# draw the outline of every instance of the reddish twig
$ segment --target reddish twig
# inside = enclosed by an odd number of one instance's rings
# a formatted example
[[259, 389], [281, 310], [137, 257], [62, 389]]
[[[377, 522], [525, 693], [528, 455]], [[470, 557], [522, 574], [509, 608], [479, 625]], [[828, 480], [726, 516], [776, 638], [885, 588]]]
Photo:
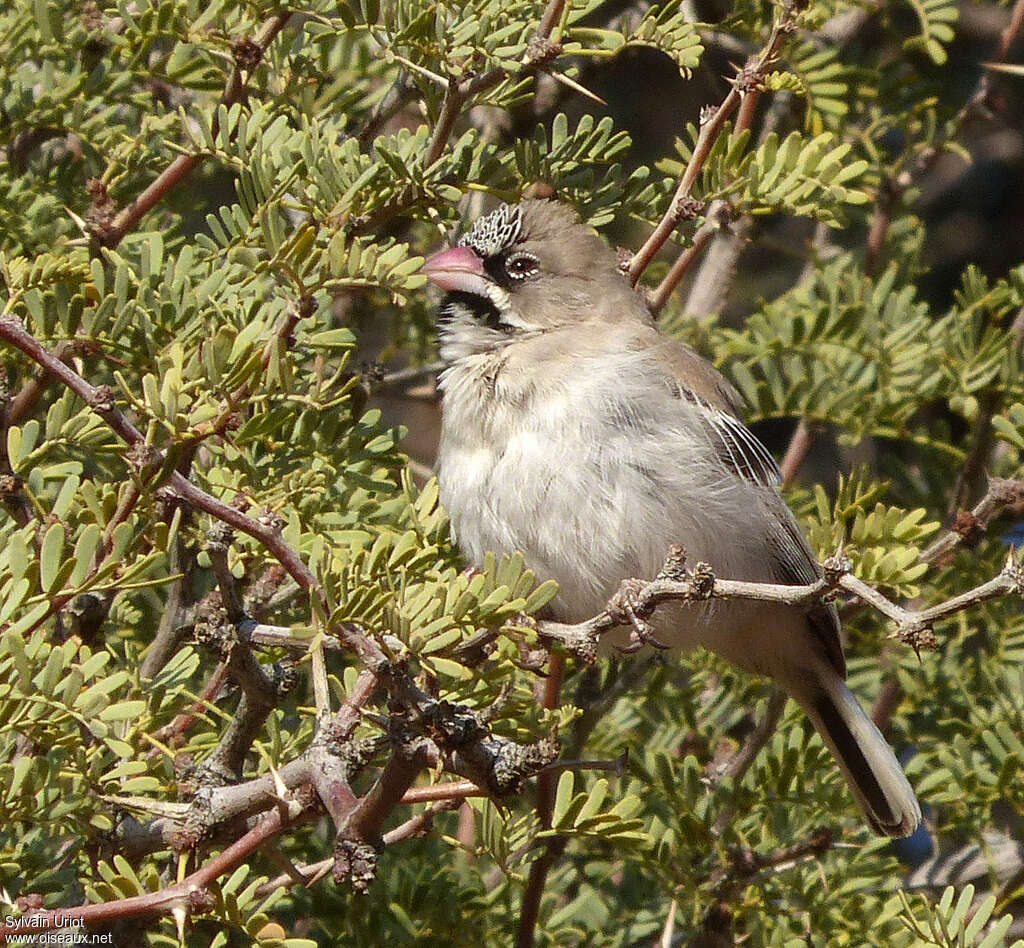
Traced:
[[412, 788], [405, 792], [400, 802], [404, 804], [411, 804], [442, 800], [459, 801], [471, 796], [486, 796], [488, 792], [469, 781], [459, 781]]
[[[156, 471], [166, 465], [166, 458], [162, 452], [146, 444], [144, 437], [115, 405], [110, 389], [94, 387], [40, 344], [14, 316], [0, 317], [0, 338], [9, 343], [49, 372], [80, 397], [130, 446], [148, 453], [147, 468]], [[298, 554], [285, 543], [274, 520], [253, 519], [197, 487], [177, 471], [172, 471], [163, 490], [179, 500], [183, 501], [255, 539], [271, 553], [300, 587], [312, 594], [322, 598], [322, 592], [313, 574]], [[374, 665], [383, 658], [380, 649], [364, 635], [350, 626], [337, 626], [331, 629], [365, 661]]]
[[[32, 932], [39, 932], [76, 923], [87, 926], [131, 918], [178, 914], [186, 915], [195, 910], [202, 910], [210, 897], [206, 890], [210, 883], [248, 858], [261, 846], [287, 828], [310, 817], [304, 808], [293, 817], [285, 807], [281, 807], [266, 816], [251, 830], [180, 882], [159, 891], [104, 903], [64, 908], [32, 914]], [[0, 938], [6, 940], [14, 936], [24, 935], [25, 928], [12, 924], [0, 925]]]
[[783, 487], [789, 486], [794, 480], [815, 440], [817, 428], [813, 426], [805, 419], [801, 419], [791, 438], [780, 466]]
[[[200, 154], [188, 154], [174, 159], [168, 167], [126, 207], [116, 215], [110, 225], [94, 236], [103, 246], [114, 247], [132, 230], [136, 227], [141, 219], [183, 181], [205, 158]], [[292, 12], [285, 10], [274, 14], [260, 29], [254, 38], [245, 44], [246, 55], [245, 66], [237, 62], [233, 69], [220, 102], [229, 107], [242, 99], [246, 88], [242, 75], [243, 70], [251, 70], [253, 63], [261, 58], [274, 40], [287, 24]]]
[[[425, 163], [428, 167], [440, 158], [449, 139], [453, 128], [467, 101], [474, 96], [499, 84], [509, 73], [504, 69], [495, 69], [461, 81], [450, 78], [428, 148]], [[567, 0], [548, 0], [538, 25], [534, 40], [522, 62], [523, 70], [532, 70], [549, 57], [552, 51], [548, 43], [549, 37], [560, 20]]]
[[730, 117], [748, 95], [754, 94], [770, 67], [775, 61], [785, 39], [795, 28], [793, 8], [787, 5], [779, 14], [773, 23], [768, 41], [752, 65], [748, 66], [732, 84], [730, 91], [721, 104], [703, 116], [692, 156], [680, 179], [668, 208], [654, 230], [630, 261], [627, 271], [634, 285], [677, 226], [688, 214], [692, 203], [691, 194], [706, 161]]
[[[865, 270], [872, 276], [881, 264], [881, 254], [892, 221], [893, 209], [897, 207], [905, 194], [922, 175], [933, 166], [942, 153], [941, 143], [924, 149], [912, 166], [894, 178], [884, 182], [881, 187], [869, 231], [866, 253]], [[991, 90], [991, 72], [983, 69], [974, 91], [948, 126], [945, 140], [950, 141], [958, 135], [969, 118], [988, 107]], [[1008, 25], [1001, 33], [991, 61], [997, 63], [1004, 61], [1024, 24], [1024, 0], [1016, 0]]]
[[718, 201], [713, 203], [706, 213], [704, 221], [694, 234], [690, 246], [683, 250], [659, 285], [648, 298], [648, 305], [652, 315], [658, 315], [680, 281], [696, 261], [705, 247], [725, 224], [730, 216], [730, 207], [725, 201]]
[[[520, 912], [520, 921], [515, 944], [516, 948], [529, 948], [533, 945], [535, 928], [539, 917], [540, 907], [547, 875], [561, 849], [560, 843], [554, 839], [546, 842], [540, 856], [532, 863]], [[550, 655], [548, 677], [543, 681], [541, 703], [544, 708], [553, 709], [558, 706], [561, 686], [565, 668], [565, 657], [559, 653], [553, 651]], [[542, 827], [550, 828], [554, 803], [556, 784], [554, 772], [545, 770], [538, 776], [536, 808]]]

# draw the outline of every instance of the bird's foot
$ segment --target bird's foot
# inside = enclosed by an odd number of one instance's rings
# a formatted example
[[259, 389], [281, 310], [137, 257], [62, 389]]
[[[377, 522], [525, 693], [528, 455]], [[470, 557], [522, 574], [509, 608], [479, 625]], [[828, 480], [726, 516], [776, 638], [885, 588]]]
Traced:
[[670, 648], [656, 638], [654, 627], [646, 620], [650, 610], [643, 601], [642, 594], [647, 584], [638, 579], [627, 579], [622, 582], [619, 589], [607, 604], [607, 611], [612, 619], [618, 624], [630, 626], [630, 643], [617, 649], [624, 654], [633, 654], [647, 645], [660, 649]]

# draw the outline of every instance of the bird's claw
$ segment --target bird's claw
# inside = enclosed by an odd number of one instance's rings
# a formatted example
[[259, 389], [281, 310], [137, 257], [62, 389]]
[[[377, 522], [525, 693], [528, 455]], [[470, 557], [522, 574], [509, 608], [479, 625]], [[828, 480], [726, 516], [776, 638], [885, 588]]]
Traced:
[[648, 622], [645, 614], [648, 610], [641, 600], [640, 596], [646, 585], [643, 581], [636, 579], [627, 579], [621, 584], [619, 589], [608, 603], [607, 612], [616, 623], [631, 626], [629, 645], [616, 647], [618, 651], [624, 654], [633, 654], [647, 645], [664, 650], [671, 648], [657, 639], [653, 626]]

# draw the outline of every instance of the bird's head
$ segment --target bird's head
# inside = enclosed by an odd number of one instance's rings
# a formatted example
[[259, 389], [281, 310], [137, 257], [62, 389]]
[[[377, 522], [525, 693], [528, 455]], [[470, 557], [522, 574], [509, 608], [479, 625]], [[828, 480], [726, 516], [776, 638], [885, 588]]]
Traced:
[[468, 356], [501, 348], [526, 337], [615, 312], [625, 306], [637, 307], [637, 299], [618, 267], [615, 254], [590, 227], [583, 224], [569, 207], [549, 200], [525, 200], [517, 205], [505, 204], [475, 222], [454, 247], [428, 258], [422, 272], [446, 293], [440, 309], [438, 324], [442, 358], [450, 363]]

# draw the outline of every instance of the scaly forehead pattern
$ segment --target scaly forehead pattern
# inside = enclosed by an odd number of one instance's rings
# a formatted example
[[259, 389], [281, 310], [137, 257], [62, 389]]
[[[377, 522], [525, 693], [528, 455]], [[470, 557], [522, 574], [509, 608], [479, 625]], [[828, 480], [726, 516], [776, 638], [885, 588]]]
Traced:
[[460, 238], [458, 245], [468, 247], [484, 260], [512, 246], [519, 238], [523, 225], [521, 212], [518, 206], [502, 204], [494, 211], [476, 221], [471, 229]]

